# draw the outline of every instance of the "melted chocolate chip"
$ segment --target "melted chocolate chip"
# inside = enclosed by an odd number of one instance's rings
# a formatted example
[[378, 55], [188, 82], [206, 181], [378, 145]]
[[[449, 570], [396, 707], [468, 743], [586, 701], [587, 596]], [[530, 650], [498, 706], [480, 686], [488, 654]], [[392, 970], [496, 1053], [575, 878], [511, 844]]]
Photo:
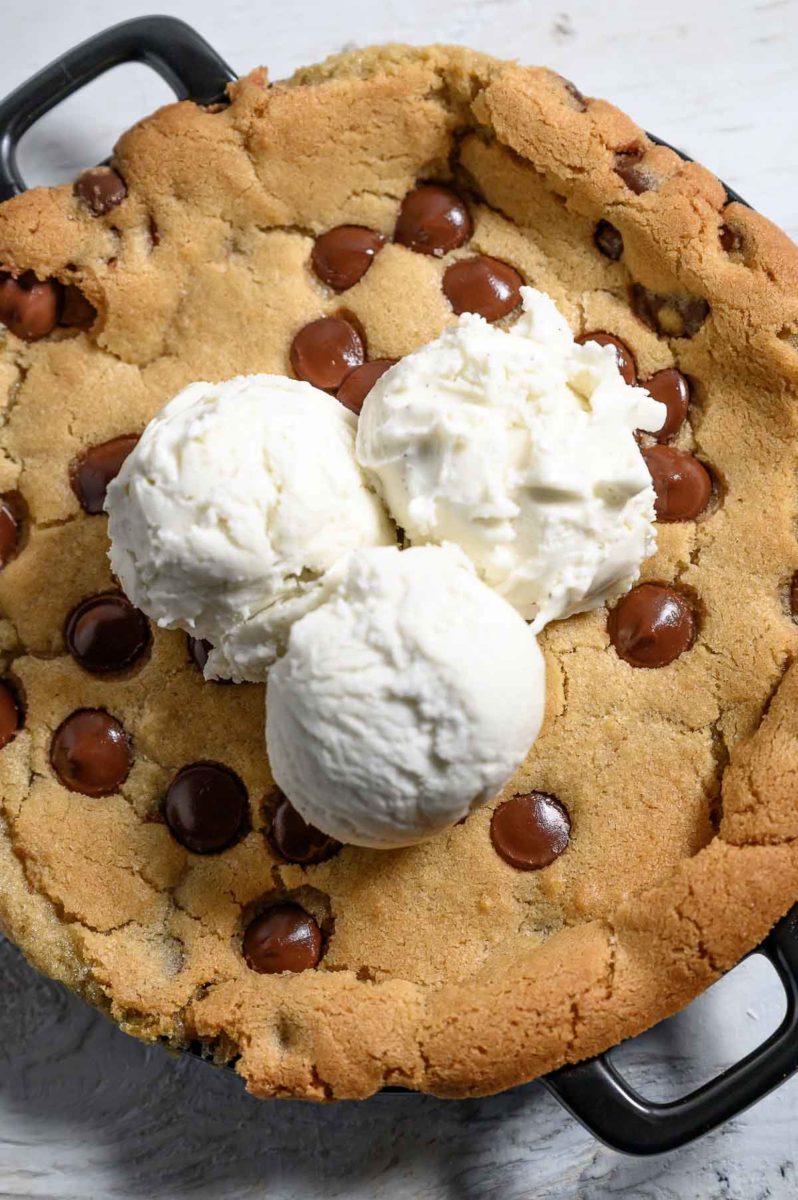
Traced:
[[678, 294], [663, 295], [655, 293], [639, 284], [633, 284], [631, 290], [631, 305], [638, 317], [655, 332], [664, 337], [685, 338], [694, 336], [702, 326], [710, 311], [709, 304], [701, 297]]
[[132, 753], [129, 739], [121, 723], [105, 711], [96, 709], [83, 709], [73, 712], [59, 727], [51, 739], [50, 759], [53, 770], [63, 785], [70, 790], [94, 797], [101, 797], [115, 793], [127, 777], [132, 763]]
[[439, 185], [429, 184], [417, 187], [405, 196], [400, 209], [394, 235], [395, 241], [417, 252], [439, 257], [463, 245], [472, 234], [472, 221], [466, 205], [452, 190]]
[[632, 352], [624, 342], [615, 336], [603, 331], [594, 331], [582, 335], [576, 338], [576, 342], [583, 344], [590, 342], [594, 342], [600, 345], [612, 345], [615, 349], [619, 372], [627, 384], [634, 385], [637, 378], [636, 363]]
[[558, 799], [548, 794], [534, 791], [530, 793], [516, 795], [502, 804], [494, 811], [490, 826], [491, 840], [498, 854], [513, 867], [522, 870], [540, 869], [549, 865], [564, 852], [569, 842], [571, 825], [568, 812]]
[[301, 328], [293, 339], [290, 352], [291, 365], [297, 377], [323, 390], [334, 390], [339, 388], [351, 371], [365, 362], [365, 349], [361, 335], [348, 321], [338, 317], [324, 317], [313, 321]]
[[64, 294], [60, 322], [62, 326], [84, 330], [90, 329], [97, 317], [97, 311], [80, 290], [75, 286], [70, 285], [64, 289]]
[[360, 414], [364, 400], [378, 379], [392, 366], [399, 360], [393, 359], [380, 359], [367, 362], [350, 373], [337, 392], [337, 399], [356, 415]]
[[604, 220], [599, 220], [594, 233], [594, 242], [599, 251], [605, 256], [614, 261], [618, 261], [623, 255], [623, 240], [622, 235], [618, 229], [610, 223]]
[[221, 852], [240, 839], [247, 827], [248, 809], [248, 795], [243, 783], [233, 771], [219, 764], [204, 762], [183, 767], [174, 777], [165, 796], [163, 810], [165, 820], [174, 838], [193, 853], [208, 854]]
[[641, 194], [653, 187], [653, 179], [650, 173], [642, 164], [644, 154], [639, 149], [617, 153], [615, 163], [615, 171], [630, 190], [636, 194]]
[[116, 476], [125, 460], [138, 441], [138, 435], [125, 435], [91, 447], [84, 451], [73, 463], [70, 469], [70, 480], [72, 488], [83, 509], [90, 514], [102, 514], [108, 485]]
[[656, 373], [641, 383], [654, 399], [666, 407], [667, 413], [664, 423], [659, 430], [651, 431], [660, 442], [665, 442], [674, 436], [680, 429], [687, 415], [690, 399], [690, 386], [686, 377], [677, 368], [666, 368]]
[[18, 548], [21, 530], [21, 514], [20, 507], [17, 497], [13, 492], [0, 496], [0, 569], [15, 557]]
[[322, 951], [322, 935], [316, 920], [297, 904], [285, 903], [268, 909], [253, 920], [248, 927], [243, 938], [243, 953], [248, 966], [257, 973], [276, 974], [287, 972], [298, 972], [313, 968], [318, 964]]
[[271, 838], [276, 850], [286, 861], [303, 865], [309, 865], [319, 863], [329, 858], [341, 848], [340, 843], [306, 822], [286, 797], [283, 796], [273, 814], [271, 829]]
[[121, 593], [111, 592], [89, 597], [78, 604], [69, 615], [65, 629], [65, 637], [70, 654], [86, 670], [96, 675], [125, 670], [140, 658], [150, 646], [151, 636], [149, 624], [145, 616]]
[[29, 341], [34, 341], [49, 335], [58, 323], [62, 298], [62, 289], [55, 280], [40, 281], [31, 270], [15, 278], [6, 273], [0, 273], [0, 321], [18, 338]]
[[460, 260], [448, 266], [443, 278], [443, 289], [455, 313], [460, 314], [465, 312], [476, 313], [492, 322], [504, 317], [521, 303], [520, 289], [524, 281], [519, 273], [506, 263], [486, 255], [481, 255], [473, 258]]
[[312, 266], [319, 279], [337, 292], [346, 290], [358, 282], [370, 267], [376, 255], [385, 243], [385, 237], [375, 231], [366, 227], [354, 225], [343, 225], [332, 229], [319, 236], [315, 241], [311, 257]]
[[671, 522], [693, 520], [705, 510], [712, 495], [712, 483], [710, 475], [702, 463], [691, 454], [666, 445], [655, 445], [644, 449], [642, 453], [651, 474], [656, 495], [655, 510], [657, 519], [662, 522]]
[[696, 635], [696, 618], [692, 607], [683, 595], [664, 585], [652, 583], [643, 583], [634, 588], [622, 598], [610, 612], [608, 620], [608, 635], [619, 656], [632, 666], [639, 668], [658, 668], [668, 665], [692, 646]]
[[0, 681], [0, 749], [6, 746], [16, 735], [22, 724], [22, 715], [15, 691], [6, 681]]
[[106, 214], [123, 201], [127, 194], [127, 188], [119, 173], [109, 167], [101, 166], [83, 172], [73, 184], [74, 195], [87, 206], [94, 216], [98, 216]]

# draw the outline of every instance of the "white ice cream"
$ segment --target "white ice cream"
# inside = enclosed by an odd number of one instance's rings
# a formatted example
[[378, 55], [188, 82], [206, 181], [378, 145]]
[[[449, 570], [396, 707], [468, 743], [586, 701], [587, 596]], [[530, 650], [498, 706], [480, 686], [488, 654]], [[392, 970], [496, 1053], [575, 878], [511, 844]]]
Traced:
[[412, 544], [449, 541], [460, 545], [476, 565], [479, 574], [539, 630], [549, 621], [596, 607], [627, 590], [639, 574], [640, 564], [655, 550], [654, 495], [650, 475], [634, 438], [635, 429], [658, 429], [666, 411], [642, 389], [628, 386], [619, 374], [613, 349], [592, 343], [576, 345], [568, 325], [549, 297], [530, 288], [523, 288], [524, 312], [508, 333], [473, 315], [464, 315], [440, 337], [402, 360], [379, 380], [366, 398], [358, 427], [357, 455]]
[[314, 602], [311, 595], [323, 573], [355, 547], [395, 544], [395, 533], [374, 493], [368, 488], [354, 457], [355, 419], [337, 400], [307, 384], [278, 376], [256, 375], [219, 384], [195, 383], [183, 390], [152, 420], [107, 491], [111, 565], [129, 599], [164, 628], [182, 628], [216, 646], [205, 673], [243, 680], [263, 680], [267, 667], [282, 647], [292, 620]]
[[328, 578], [329, 594], [322, 604], [292, 626], [286, 653], [270, 670], [267, 687], [267, 746], [274, 779], [307, 821], [342, 841], [381, 849], [425, 840], [499, 792], [524, 759], [541, 726], [545, 699], [543, 659], [534, 636], [515, 610], [479, 580], [467, 558], [454, 547], [429, 547], [402, 551], [392, 548], [359, 551], [340, 563]]

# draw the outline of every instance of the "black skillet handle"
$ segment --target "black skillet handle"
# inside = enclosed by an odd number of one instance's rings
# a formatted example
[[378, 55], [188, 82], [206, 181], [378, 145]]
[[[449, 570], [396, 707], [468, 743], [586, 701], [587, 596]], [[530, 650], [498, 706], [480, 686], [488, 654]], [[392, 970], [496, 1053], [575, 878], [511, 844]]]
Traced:
[[669, 1103], [651, 1103], [634, 1090], [613, 1067], [609, 1053], [580, 1064], [564, 1067], [543, 1080], [559, 1101], [595, 1136], [615, 1150], [632, 1155], [650, 1155], [673, 1150], [706, 1133], [740, 1113], [769, 1093], [798, 1069], [798, 905], [775, 928], [754, 953], [763, 954], [776, 969], [786, 993], [786, 1014], [779, 1028], [761, 1046], [712, 1081], [684, 1097]]
[[36, 74], [0, 103], [0, 202], [24, 191], [25, 185], [16, 164], [16, 149], [22, 135], [45, 113], [100, 75], [118, 65], [130, 62], [141, 62], [151, 67], [168, 83], [179, 99], [191, 99], [204, 105], [223, 100], [226, 85], [237, 77], [214, 50], [190, 27], [180, 20], [166, 16], [150, 16], [130, 20], [114, 26], [85, 41]]

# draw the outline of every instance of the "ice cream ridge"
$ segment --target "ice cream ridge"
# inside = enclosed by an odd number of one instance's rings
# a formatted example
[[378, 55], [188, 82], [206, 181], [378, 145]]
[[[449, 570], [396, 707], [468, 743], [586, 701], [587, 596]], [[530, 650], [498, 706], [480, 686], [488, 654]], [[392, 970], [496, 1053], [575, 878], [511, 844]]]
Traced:
[[107, 493], [112, 566], [131, 601], [164, 628], [179, 628], [212, 642], [205, 676], [267, 682], [266, 746], [275, 781], [308, 823], [341, 841], [384, 849], [427, 839], [499, 793], [524, 760], [545, 719], [545, 670], [536, 635], [548, 622], [599, 606], [628, 590], [654, 546], [654, 488], [634, 433], [662, 426], [665, 407], [622, 379], [612, 347], [577, 343], [549, 296], [525, 287], [523, 313], [508, 331], [467, 313], [438, 338], [384, 372], [364, 400], [360, 419], [327, 393], [286, 377], [262, 375], [188, 386], [152, 420]]

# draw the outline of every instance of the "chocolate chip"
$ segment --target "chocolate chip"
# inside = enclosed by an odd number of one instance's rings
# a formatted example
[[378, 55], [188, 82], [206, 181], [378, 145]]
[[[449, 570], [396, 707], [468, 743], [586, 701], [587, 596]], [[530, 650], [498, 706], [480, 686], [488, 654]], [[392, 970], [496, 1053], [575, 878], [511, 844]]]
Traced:
[[50, 752], [51, 765], [60, 782], [70, 790], [94, 797], [101, 797], [115, 793], [127, 777], [132, 763], [132, 753], [129, 739], [121, 723], [105, 711], [97, 709], [82, 709], [74, 712], [59, 726], [52, 738]]
[[143, 655], [151, 644], [150, 626], [146, 618], [122, 593], [108, 592], [84, 599], [71, 612], [66, 622], [65, 635], [69, 652], [84, 669], [94, 674], [122, 671], [129, 667]]
[[85, 204], [95, 216], [104, 215], [120, 204], [126, 198], [127, 190], [125, 183], [119, 174], [110, 167], [98, 166], [82, 173], [74, 183], [73, 190], [76, 197]]
[[540, 869], [549, 865], [564, 852], [569, 842], [571, 825], [567, 809], [553, 796], [542, 792], [535, 791], [514, 796], [494, 810], [490, 826], [491, 841], [498, 854], [513, 867], [522, 870]]
[[49, 335], [58, 323], [62, 298], [62, 289], [55, 280], [40, 281], [32, 271], [28, 271], [16, 278], [5, 272], [0, 272], [0, 321], [18, 338], [29, 341], [34, 341]]
[[655, 510], [657, 519], [662, 522], [671, 522], [693, 520], [705, 510], [712, 495], [712, 483], [710, 475], [702, 463], [691, 454], [666, 445], [655, 445], [644, 449], [642, 453], [651, 474], [656, 495]]
[[341, 843], [307, 823], [286, 797], [282, 796], [273, 814], [271, 828], [271, 838], [276, 850], [286, 861], [303, 865], [317, 864], [331, 857], [340, 849]]
[[211, 643], [205, 639], [201, 639], [186, 635], [187, 646], [189, 655], [191, 659], [201, 672], [203, 672], [210, 653], [213, 648]]
[[587, 110], [587, 102], [585, 97], [572, 81], [560, 75], [564, 87], [573, 102], [574, 107], [583, 112]]
[[594, 233], [594, 242], [599, 251], [605, 256], [614, 261], [618, 261], [623, 253], [623, 240], [622, 235], [618, 229], [610, 223], [604, 220], [599, 220]]
[[248, 966], [255, 972], [267, 974], [279, 974], [285, 972], [298, 972], [313, 968], [318, 964], [322, 951], [322, 935], [316, 920], [297, 904], [284, 903], [268, 909], [253, 920], [248, 927], [243, 938], [243, 953]]
[[632, 192], [639, 195], [653, 187], [653, 178], [642, 164], [644, 153], [640, 150], [630, 150], [616, 154], [614, 170]]
[[164, 800], [163, 814], [172, 835], [180, 844], [196, 854], [210, 854], [220, 852], [239, 840], [246, 830], [248, 815], [248, 798], [245, 786], [234, 772], [223, 765], [207, 762], [201, 762], [184, 767], [175, 776], [169, 786]]
[[513, 311], [521, 302], [520, 289], [524, 280], [514, 268], [486, 254], [452, 263], [443, 274], [443, 289], [455, 313], [477, 313], [489, 321], [495, 321]]
[[316, 238], [311, 255], [312, 266], [319, 279], [337, 292], [346, 290], [358, 282], [369, 268], [385, 241], [384, 236], [369, 228], [355, 225], [341, 225], [330, 230]]
[[654, 399], [665, 406], [667, 411], [665, 421], [659, 430], [647, 431], [653, 433], [659, 442], [665, 442], [674, 436], [681, 427], [687, 415], [690, 399], [690, 386], [686, 377], [677, 368], [666, 368], [656, 373], [641, 383]]
[[13, 740], [22, 724], [22, 712], [14, 689], [5, 681], [0, 681], [0, 750]]
[[365, 349], [361, 335], [349, 322], [339, 317], [324, 317], [313, 321], [301, 328], [294, 338], [290, 350], [291, 365], [297, 377], [323, 390], [333, 390], [339, 388], [347, 376], [365, 361]]
[[91, 447], [84, 451], [72, 464], [70, 470], [70, 480], [72, 488], [83, 509], [90, 514], [102, 514], [108, 485], [116, 476], [125, 460], [138, 441], [138, 435], [125, 435]]
[[577, 343], [582, 344], [594, 342], [600, 345], [612, 345], [615, 349], [619, 372], [627, 384], [634, 385], [637, 377], [636, 363], [632, 352], [624, 342], [615, 336], [603, 331], [594, 331], [581, 335], [575, 339]]
[[18, 549], [21, 532], [22, 518], [21, 505], [17, 493], [6, 493], [0, 497], [0, 569], [7, 565], [15, 556]]
[[662, 336], [678, 338], [694, 336], [702, 326], [710, 310], [709, 304], [701, 297], [678, 294], [663, 295], [655, 293], [639, 284], [633, 284], [631, 290], [631, 304], [638, 317], [654, 331]]
[[65, 327], [87, 330], [91, 328], [97, 316], [97, 311], [84, 295], [77, 286], [70, 285], [65, 288], [60, 320], [60, 324]]
[[396, 359], [378, 359], [365, 363], [350, 373], [337, 392], [337, 397], [342, 404], [357, 415], [360, 413], [364, 400], [378, 379], [392, 366], [399, 360]]
[[607, 626], [610, 639], [619, 656], [632, 666], [639, 668], [657, 668], [666, 666], [691, 647], [696, 637], [696, 618], [692, 607], [684, 596], [667, 586], [653, 583], [643, 583], [634, 588], [622, 598], [610, 612]]
[[719, 235], [720, 242], [722, 249], [728, 254], [739, 253], [742, 247], [742, 237], [739, 232], [724, 224], [720, 226]]
[[472, 221], [465, 203], [451, 190], [440, 185], [428, 184], [416, 188], [406, 195], [400, 208], [394, 235], [395, 241], [417, 252], [439, 257], [463, 245], [472, 234]]

